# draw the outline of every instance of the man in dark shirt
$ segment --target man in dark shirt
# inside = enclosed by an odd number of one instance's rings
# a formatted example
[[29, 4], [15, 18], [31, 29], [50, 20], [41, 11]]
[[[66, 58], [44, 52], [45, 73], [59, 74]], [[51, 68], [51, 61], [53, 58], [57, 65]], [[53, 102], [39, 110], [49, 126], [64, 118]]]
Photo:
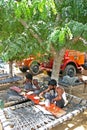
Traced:
[[36, 94], [39, 94], [40, 90], [40, 85], [39, 87], [38, 80], [37, 79], [33, 79], [33, 78], [32, 74], [28, 72], [27, 74], [26, 72], [25, 78], [26, 76], [25, 86], [24, 84], [24, 88], [28, 93], [28, 91], [32, 91]]
[[27, 91], [32, 91], [33, 90], [32, 85], [32, 78], [33, 80], [32, 74], [28, 73], [26, 73], [25, 78], [26, 76], [26, 81], [24, 83], [24, 89]]

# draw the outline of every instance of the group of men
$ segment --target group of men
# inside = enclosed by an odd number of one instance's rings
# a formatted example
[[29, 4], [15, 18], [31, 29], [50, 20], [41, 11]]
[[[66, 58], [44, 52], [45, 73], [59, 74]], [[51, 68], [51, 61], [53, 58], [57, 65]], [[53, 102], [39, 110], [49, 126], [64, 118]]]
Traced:
[[40, 85], [39, 87], [38, 80], [37, 79], [33, 79], [33, 77], [31, 73], [27, 72], [25, 76], [26, 77], [26, 81], [23, 83], [25, 83], [24, 88], [27, 92], [29, 91], [33, 91], [33, 92], [41, 97], [42, 96], [47, 99], [50, 99], [48, 100], [52, 103], [55, 103], [55, 105], [61, 108], [62, 108], [66, 105], [67, 99], [66, 98], [66, 94], [63, 88], [58, 85], [56, 80], [55, 79], [51, 79], [48, 83], [48, 88], [41, 92], [40, 89]]

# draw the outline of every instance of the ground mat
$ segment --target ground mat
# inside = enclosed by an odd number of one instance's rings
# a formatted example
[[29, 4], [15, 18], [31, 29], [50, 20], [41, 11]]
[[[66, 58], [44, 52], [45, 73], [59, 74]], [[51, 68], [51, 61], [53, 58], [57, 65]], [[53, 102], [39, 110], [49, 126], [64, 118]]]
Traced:
[[0, 84], [3, 84], [15, 82], [22, 80], [22, 77], [17, 76], [15, 75], [16, 76], [6, 78], [1, 80], [0, 79]]
[[12, 106], [16, 104], [22, 103], [30, 100], [26, 99], [26, 98], [15, 91], [8, 89], [6, 90], [4, 90], [0, 91], [0, 100], [4, 101], [4, 107]]
[[[81, 81], [80, 80], [77, 76], [73, 77], [69, 77], [67, 74], [66, 76], [60, 77], [59, 76], [58, 84], [66, 87], [71, 86], [76, 86], [84, 83]], [[45, 77], [43, 81], [44, 85], [45, 83], [48, 84], [48, 82], [49, 82], [51, 78], [49, 77]]]
[[61, 85], [66, 87], [71, 86], [76, 86], [84, 83], [81, 81], [80, 80], [78, 77], [74, 77], [64, 76], [65, 77], [60, 78], [62, 77], [59, 78], [59, 83], [58, 81], [59, 85]]
[[4, 73], [2, 74], [1, 72], [0, 77], [1, 78], [8, 77], [9, 75], [10, 74]]

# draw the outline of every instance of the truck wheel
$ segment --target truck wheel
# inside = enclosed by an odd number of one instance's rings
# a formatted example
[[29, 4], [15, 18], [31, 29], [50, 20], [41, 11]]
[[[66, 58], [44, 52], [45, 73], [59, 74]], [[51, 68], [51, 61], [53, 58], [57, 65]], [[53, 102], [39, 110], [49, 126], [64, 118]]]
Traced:
[[84, 69], [87, 70], [87, 62], [85, 62], [83, 66]]
[[37, 62], [33, 62], [30, 66], [30, 72], [35, 75], [39, 73], [39, 64]]
[[63, 75], [69, 75], [70, 77], [74, 77], [76, 74], [76, 70], [75, 66], [71, 65], [67, 65], [64, 71]]

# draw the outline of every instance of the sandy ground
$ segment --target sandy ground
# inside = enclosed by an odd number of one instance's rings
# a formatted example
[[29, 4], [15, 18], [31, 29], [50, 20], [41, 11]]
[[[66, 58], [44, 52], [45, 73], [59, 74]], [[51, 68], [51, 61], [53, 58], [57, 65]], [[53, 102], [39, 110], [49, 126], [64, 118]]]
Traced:
[[[53, 130], [87, 130], [87, 110], [85, 110], [85, 111], [74, 117], [68, 121], [65, 122], [59, 125], [54, 128], [50, 129]], [[87, 99], [87, 87], [85, 93], [83, 93], [83, 91], [84, 85], [82, 84], [83, 85], [74, 86], [72, 89], [71, 94], [81, 98], [83, 99]], [[7, 89], [11, 86], [15, 85], [16, 84], [14, 83], [15, 84], [1, 85], [0, 88], [0, 97], [2, 96], [2, 92], [3, 94], [6, 88]], [[22, 82], [18, 82], [16, 85], [19, 86], [21, 86], [23, 82], [22, 80]], [[37, 78], [43, 78], [43, 74], [36, 77]], [[71, 92], [67, 89], [64, 90], [69, 93]], [[1, 126], [0, 129], [1, 130]]]

